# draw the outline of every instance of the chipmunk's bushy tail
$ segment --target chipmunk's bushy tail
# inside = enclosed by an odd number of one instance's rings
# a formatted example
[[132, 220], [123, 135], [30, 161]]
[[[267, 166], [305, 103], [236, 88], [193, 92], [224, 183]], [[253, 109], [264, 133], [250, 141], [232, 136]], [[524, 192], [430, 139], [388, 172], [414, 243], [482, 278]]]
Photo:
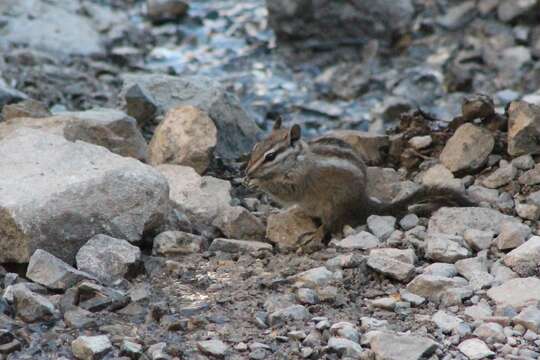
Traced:
[[[372, 214], [383, 215], [391, 215], [397, 217], [401, 217], [411, 212], [421, 216], [425, 216], [429, 215], [441, 207], [470, 207], [478, 205], [467, 197], [462, 193], [453, 189], [436, 186], [427, 186], [421, 188], [406, 196], [393, 202], [387, 203], [372, 203]], [[413, 205], [415, 209], [410, 209]]]

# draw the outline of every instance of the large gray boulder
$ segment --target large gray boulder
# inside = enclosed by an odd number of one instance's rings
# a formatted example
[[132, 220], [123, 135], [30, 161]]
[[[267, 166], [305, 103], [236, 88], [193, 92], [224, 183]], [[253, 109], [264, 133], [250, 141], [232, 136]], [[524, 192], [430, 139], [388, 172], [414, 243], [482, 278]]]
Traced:
[[134, 119], [123, 112], [118, 110], [105, 108], [97, 108], [89, 110], [76, 112], [65, 112], [60, 115], [41, 118], [14, 118], [0, 123], [0, 140], [22, 127], [37, 129], [64, 136], [68, 140], [73, 141], [80, 140], [102, 146], [119, 155], [132, 157], [144, 161], [147, 156], [147, 144]]
[[168, 185], [166, 180], [154, 169], [134, 159], [118, 156], [101, 147], [78, 141], [71, 142], [59, 136], [31, 129], [20, 129], [0, 142], [0, 221], [0, 262], [26, 262], [37, 248], [43, 249], [69, 263], [73, 262], [75, 253], [92, 236], [101, 233], [135, 242], [140, 240], [143, 232], [161, 225], [168, 210]]
[[410, 0], [395, 1], [391, 0], [352, 0], [347, 2], [328, 0], [266, 0], [269, 16], [269, 23], [275, 32], [279, 40], [310, 40], [315, 39], [323, 41], [342, 41], [375, 38], [383, 40], [390, 40], [395, 35], [408, 29], [412, 23], [415, 8]]
[[159, 74], [124, 74], [122, 77], [124, 82], [121, 97], [125, 99], [126, 95], [134, 86], [139, 88], [150, 96], [159, 113], [164, 113], [174, 107], [190, 105], [206, 112], [213, 121], [217, 129], [217, 143], [214, 154], [225, 159], [235, 159], [240, 155], [250, 151], [258, 137], [260, 130], [254, 122], [241, 107], [238, 99], [217, 82], [206, 77], [190, 76], [179, 77]]
[[8, 15], [0, 37], [0, 45], [24, 45], [31, 48], [61, 54], [91, 55], [103, 52], [103, 48], [97, 27], [93, 25], [90, 19], [80, 14], [81, 8], [78, 2], [67, 2], [60, 0], [43, 1], [39, 0], [2, 0], [0, 4], [0, 14]]

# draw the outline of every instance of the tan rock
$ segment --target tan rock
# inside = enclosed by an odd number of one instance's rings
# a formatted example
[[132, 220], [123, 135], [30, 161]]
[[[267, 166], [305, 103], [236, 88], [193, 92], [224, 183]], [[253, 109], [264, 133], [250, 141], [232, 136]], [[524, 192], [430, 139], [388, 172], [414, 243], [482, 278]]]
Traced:
[[523, 155], [529, 153], [540, 153], [540, 145], [538, 141], [540, 137], [540, 107], [523, 101], [515, 101], [509, 104], [508, 111], [508, 153], [513, 156]]
[[444, 166], [453, 172], [464, 171], [477, 170], [484, 164], [494, 147], [494, 139], [492, 135], [489, 131], [469, 123], [466, 123], [459, 127], [451, 138], [447, 142], [440, 156], [440, 159]]
[[264, 240], [265, 236], [265, 227], [261, 220], [252, 214], [246, 209], [240, 206], [232, 206], [228, 207], [225, 207], [213, 222], [213, 225], [220, 229], [227, 238], [243, 240]]
[[278, 249], [283, 252], [294, 251], [301, 245], [299, 242], [304, 234], [315, 232], [318, 228], [311, 218], [305, 215], [299, 208], [294, 207], [287, 210], [269, 216], [266, 232], [266, 236], [271, 242], [275, 244]]
[[2, 109], [2, 117], [4, 121], [10, 120], [10, 119], [23, 117], [40, 118], [52, 116], [46, 107], [42, 103], [32, 99], [23, 100], [23, 101], [12, 104], [5, 105]]
[[217, 129], [213, 121], [206, 113], [195, 107], [191, 106], [180, 106], [170, 109], [166, 114], [164, 119], [156, 129], [149, 146], [149, 162], [154, 165], [166, 163], [188, 166], [193, 167], [199, 174], [203, 174], [209, 166], [217, 140]]

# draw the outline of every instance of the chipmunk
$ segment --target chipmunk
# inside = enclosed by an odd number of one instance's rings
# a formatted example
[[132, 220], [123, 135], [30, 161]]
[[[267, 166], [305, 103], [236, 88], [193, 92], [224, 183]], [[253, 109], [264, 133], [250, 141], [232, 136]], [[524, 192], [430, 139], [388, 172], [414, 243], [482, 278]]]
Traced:
[[455, 190], [437, 187], [423, 187], [400, 200], [388, 203], [381, 203], [371, 198], [366, 192], [367, 172], [365, 163], [350, 145], [338, 138], [324, 137], [308, 141], [301, 140], [301, 127], [294, 125], [290, 128], [282, 128], [282, 122], [279, 117], [273, 127], [271, 134], [265, 139], [255, 144], [246, 168], [245, 181], [248, 185], [260, 188], [279, 204], [285, 207], [297, 205], [309, 216], [320, 221], [320, 227], [314, 237], [323, 238], [333, 234], [341, 234], [344, 225], [356, 226], [365, 223], [369, 215], [390, 215], [398, 217], [406, 215], [411, 205], [423, 205], [423, 211], [430, 213], [443, 206], [475, 206], [473, 202]]

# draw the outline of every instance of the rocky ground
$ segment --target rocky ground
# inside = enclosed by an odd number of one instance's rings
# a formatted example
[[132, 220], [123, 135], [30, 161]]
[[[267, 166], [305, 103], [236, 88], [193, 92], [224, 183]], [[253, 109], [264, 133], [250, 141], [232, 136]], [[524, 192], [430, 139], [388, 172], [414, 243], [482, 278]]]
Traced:
[[[300, 1], [239, 1], [114, 0], [108, 1], [6, 0], [0, 8], [0, 359], [385, 359], [536, 359], [540, 357], [540, 104], [537, 61], [540, 51], [537, 1], [351, 1], [348, 6], [327, 0], [311, 7]], [[426, 219], [411, 213], [402, 218], [371, 216], [365, 226], [344, 229], [344, 237], [333, 239], [326, 249], [308, 255], [297, 251], [299, 238], [317, 225], [296, 209], [279, 210], [267, 197], [242, 185], [242, 168], [248, 152], [279, 113], [288, 121], [300, 123], [308, 136], [328, 132], [350, 143], [369, 164], [369, 194], [387, 202], [424, 185], [444, 186], [464, 192], [479, 205], [471, 208], [442, 208]]]

